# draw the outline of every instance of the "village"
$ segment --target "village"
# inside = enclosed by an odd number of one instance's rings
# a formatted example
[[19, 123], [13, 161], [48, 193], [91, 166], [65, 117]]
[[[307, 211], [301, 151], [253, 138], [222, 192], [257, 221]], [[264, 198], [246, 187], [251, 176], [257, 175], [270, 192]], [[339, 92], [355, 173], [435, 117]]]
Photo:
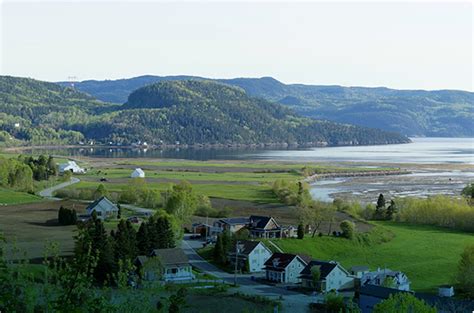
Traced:
[[[415, 292], [411, 290], [409, 277], [404, 273], [395, 269], [385, 268], [372, 268], [363, 264], [345, 268], [336, 260], [318, 260], [306, 255], [304, 250], [297, 254], [285, 253], [278, 245], [278, 240], [283, 238], [297, 240], [311, 233], [311, 228], [301, 229], [293, 225], [282, 225], [274, 217], [253, 215], [246, 217], [214, 218], [192, 224], [190, 228], [186, 228], [182, 242], [173, 248], [155, 249], [148, 255], [139, 255], [134, 261], [136, 271], [130, 274], [129, 284], [136, 289], [145, 282], [156, 281], [168, 284], [186, 285], [195, 282], [214, 284], [218, 283], [234, 286], [247, 293], [272, 298], [285, 303], [287, 307], [302, 305], [313, 308], [324, 307], [329, 296], [334, 295], [341, 298], [349, 306], [355, 305], [364, 313], [371, 313], [376, 305], [394, 295], [402, 293], [410, 294], [440, 308], [449, 307], [460, 300], [454, 299], [454, 287], [450, 285], [439, 286], [437, 295]], [[106, 197], [101, 197], [86, 207], [87, 214], [81, 216], [83, 222], [93, 216], [102, 220], [117, 220], [121, 208]], [[225, 259], [220, 264], [213, 259], [203, 256], [202, 250], [208, 250], [215, 255], [219, 245], [222, 244], [223, 237], [227, 237], [231, 245], [225, 252]], [[73, 161], [60, 165], [60, 172], [69, 171], [81, 175], [87, 171], [80, 167]], [[129, 222], [138, 225], [146, 220], [152, 212], [145, 210], [127, 218]], [[145, 172], [140, 168], [136, 168], [130, 174], [130, 178], [145, 178]], [[196, 271], [212, 276], [215, 280], [202, 280], [196, 276]], [[334, 231], [333, 236], [345, 236], [340, 232]]]

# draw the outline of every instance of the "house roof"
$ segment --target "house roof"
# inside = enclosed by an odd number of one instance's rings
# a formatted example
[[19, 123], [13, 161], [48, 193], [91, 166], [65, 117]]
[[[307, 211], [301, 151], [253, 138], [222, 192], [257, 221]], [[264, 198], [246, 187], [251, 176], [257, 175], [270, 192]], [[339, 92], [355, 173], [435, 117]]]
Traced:
[[86, 208], [87, 212], [91, 212], [92, 210], [103, 211], [118, 211], [118, 207], [115, 204], [105, 197], [101, 197], [92, 203]]
[[234, 218], [230, 218], [220, 219], [219, 222], [222, 222], [229, 225], [234, 225], [247, 224], [249, 223], [249, 219], [245, 217], [236, 217]]
[[382, 299], [388, 299], [391, 294], [402, 293], [411, 293], [411, 292], [399, 290], [397, 289], [379, 286], [368, 284], [361, 287], [359, 292], [361, 295], [365, 295], [374, 297]]
[[143, 255], [138, 255], [140, 256], [136, 256], [138, 257], [136, 258], [134, 263], [137, 264], [137, 263], [142, 266], [144, 265], [147, 259], [147, 256]]
[[[266, 250], [270, 251], [262, 242], [258, 241], [243, 240], [239, 240], [239, 247], [240, 249], [239, 254], [245, 255], [249, 255], [260, 243]], [[235, 254], [235, 244], [234, 244], [232, 249], [228, 252], [231, 254]]]
[[331, 273], [333, 269], [337, 267], [339, 265], [335, 262], [328, 262], [322, 261], [314, 260], [310, 262], [306, 266], [301, 273], [302, 278], [303, 277], [311, 277], [311, 268], [314, 266], [319, 266], [320, 270], [320, 277], [321, 279], [325, 279], [329, 273]]
[[277, 228], [281, 228], [280, 227], [276, 222], [273, 217], [269, 216], [260, 216], [252, 215], [251, 217], [250, 215], [249, 221], [250, 225], [252, 228], [265, 229], [270, 222], [270, 221], [274, 220], [273, 221], [277, 227]]
[[350, 269], [351, 272], [357, 272], [368, 271], [369, 269], [369, 267], [367, 266], [352, 266]]
[[273, 253], [273, 254], [264, 264], [268, 270], [269, 269], [279, 271], [283, 270], [296, 258], [300, 259], [302, 263], [306, 264], [306, 262], [299, 256], [294, 254], [282, 253]]
[[181, 248], [170, 248], [166, 249], [157, 249], [153, 250], [152, 255], [152, 256], [156, 256], [160, 258], [161, 263], [164, 265], [187, 264], [189, 263], [189, 260], [187, 256], [183, 251]]
[[135, 173], [140, 174], [144, 174], [144, 171], [140, 168], [136, 168], [132, 173], [132, 174]]

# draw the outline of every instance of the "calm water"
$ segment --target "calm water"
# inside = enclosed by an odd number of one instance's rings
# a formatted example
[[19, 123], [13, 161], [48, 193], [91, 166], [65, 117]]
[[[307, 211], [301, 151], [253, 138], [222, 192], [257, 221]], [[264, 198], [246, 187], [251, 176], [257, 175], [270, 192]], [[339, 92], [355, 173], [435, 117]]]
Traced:
[[369, 146], [332, 147], [290, 150], [286, 149], [279, 150], [261, 149], [169, 149], [165, 150], [153, 149], [126, 149], [94, 148], [46, 149], [37, 149], [28, 152], [76, 156], [108, 157], [117, 158], [138, 158], [142, 157], [153, 158], [166, 158], [196, 160], [270, 160], [316, 162], [320, 161], [325, 162], [342, 161], [388, 163], [459, 163], [474, 164], [474, 138], [412, 138], [413, 143], [408, 144]]

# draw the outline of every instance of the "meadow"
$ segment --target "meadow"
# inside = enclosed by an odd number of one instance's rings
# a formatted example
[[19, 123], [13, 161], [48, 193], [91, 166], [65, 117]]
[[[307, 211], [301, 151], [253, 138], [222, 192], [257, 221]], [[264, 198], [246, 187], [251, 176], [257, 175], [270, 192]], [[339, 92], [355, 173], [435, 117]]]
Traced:
[[393, 270], [399, 270], [406, 273], [412, 283], [411, 288], [417, 291], [435, 292], [436, 287], [443, 284], [453, 283], [460, 255], [466, 245], [474, 243], [474, 234], [453, 231], [448, 229], [436, 227], [404, 224], [389, 222], [376, 222], [377, 225], [392, 233], [393, 237], [390, 241], [383, 243], [364, 244], [351, 240], [326, 236], [313, 238], [306, 237], [302, 240], [294, 239], [284, 239], [273, 242], [286, 252], [307, 254], [318, 260], [334, 260], [339, 262], [347, 269], [356, 265], [367, 265], [373, 270], [379, 268], [387, 267]]
[[24, 192], [20, 192], [11, 190], [10, 189], [0, 188], [0, 205], [22, 204], [41, 201], [42, 199], [41, 197]]

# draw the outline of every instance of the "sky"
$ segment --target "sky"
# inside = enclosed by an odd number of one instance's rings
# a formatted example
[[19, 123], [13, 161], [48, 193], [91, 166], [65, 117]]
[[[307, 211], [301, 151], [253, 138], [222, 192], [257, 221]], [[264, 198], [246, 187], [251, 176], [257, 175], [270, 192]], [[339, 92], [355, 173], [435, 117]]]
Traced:
[[356, 86], [382, 86], [401, 89], [457, 89], [473, 91], [473, 2], [360, 2], [217, 2], [201, 1], [179, 2], [149, 1], [144, 2], [88, 1], [24, 2], [3, 0], [1, 6], [0, 74], [20, 76], [52, 81], [125, 78], [148, 74], [161, 75], [193, 75], [214, 78], [253, 77], [271, 76], [285, 83]]

